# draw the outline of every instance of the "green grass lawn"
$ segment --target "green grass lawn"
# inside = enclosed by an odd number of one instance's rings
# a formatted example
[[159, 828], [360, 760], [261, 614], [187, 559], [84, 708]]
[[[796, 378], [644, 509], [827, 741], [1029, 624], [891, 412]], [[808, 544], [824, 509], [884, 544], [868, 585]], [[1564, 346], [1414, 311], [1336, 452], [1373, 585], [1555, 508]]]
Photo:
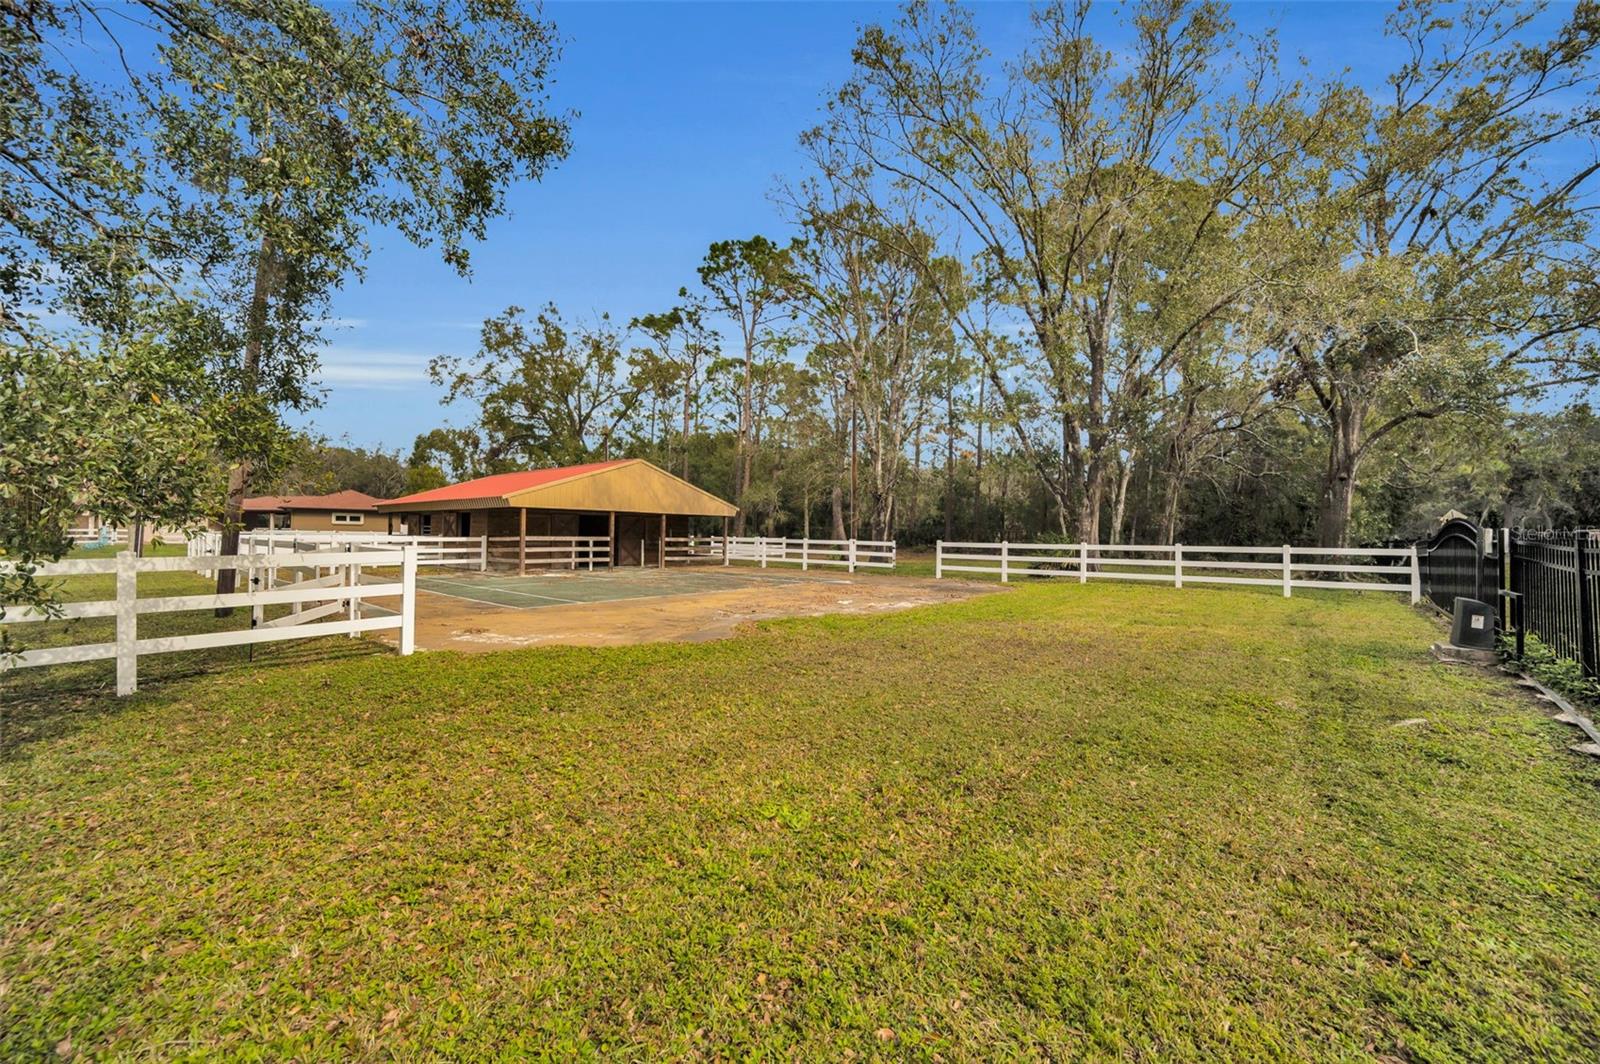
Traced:
[[7, 710], [38, 718], [8, 735], [0, 766], [0, 1059], [78, 1052], [105, 1056], [305, 1059], [517, 1056], [984, 1057], [1595, 1059], [1600, 1050], [1600, 770], [1565, 749], [1575, 736], [1498, 680], [1429, 662], [1434, 623], [1389, 597], [1038, 583], [959, 604], [889, 615], [773, 622], [737, 639], [698, 645], [365, 657], [177, 679], [131, 699], [8, 697]]

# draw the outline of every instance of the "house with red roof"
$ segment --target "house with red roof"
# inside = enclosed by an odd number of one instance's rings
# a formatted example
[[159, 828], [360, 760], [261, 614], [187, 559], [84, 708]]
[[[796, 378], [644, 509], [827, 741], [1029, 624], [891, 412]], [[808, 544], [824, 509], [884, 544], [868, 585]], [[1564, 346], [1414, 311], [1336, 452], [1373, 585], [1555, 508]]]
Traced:
[[579, 465], [496, 474], [377, 503], [376, 510], [392, 518], [392, 530], [416, 535], [483, 536], [515, 548], [513, 555], [523, 569], [538, 554], [527, 545], [562, 538], [603, 539], [601, 564], [638, 565], [665, 562], [667, 538], [689, 535], [693, 519], [726, 519], [737, 513], [737, 507], [642, 459], [623, 459]]
[[277, 528], [311, 531], [387, 532], [387, 518], [379, 514], [377, 506], [382, 500], [356, 490], [343, 490], [325, 495], [271, 495], [246, 498], [243, 503], [243, 524], [246, 529], [273, 529]]

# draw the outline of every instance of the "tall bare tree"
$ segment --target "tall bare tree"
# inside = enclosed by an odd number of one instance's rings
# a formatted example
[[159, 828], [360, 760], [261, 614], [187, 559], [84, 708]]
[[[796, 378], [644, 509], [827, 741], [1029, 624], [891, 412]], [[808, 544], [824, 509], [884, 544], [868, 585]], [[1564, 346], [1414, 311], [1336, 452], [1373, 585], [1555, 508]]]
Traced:
[[1096, 541], [1127, 404], [1137, 405], [1195, 332], [1228, 315], [1260, 277], [1242, 265], [1250, 228], [1279, 173], [1292, 169], [1307, 127], [1295, 106], [1297, 87], [1275, 87], [1273, 51], [1265, 45], [1244, 51], [1244, 95], [1222, 95], [1223, 61], [1240, 47], [1218, 5], [1149, 0], [1134, 8], [1132, 59], [1122, 65], [1086, 32], [1087, 3], [1052, 5], [1035, 14], [1033, 42], [996, 85], [968, 11], [912, 2], [893, 30], [875, 26], [863, 31], [855, 50], [856, 74], [834, 103], [822, 135], [865, 160], [884, 180], [921, 189], [941, 205], [961, 237], [973, 244], [976, 284], [1013, 312], [1030, 342], [1018, 375], [988, 364], [988, 378], [1016, 438], [1055, 500], [1062, 529]]
[[[792, 248], [779, 245], [760, 235], [743, 240], [720, 241], [711, 245], [698, 271], [700, 281], [711, 296], [714, 305], [736, 323], [742, 345], [742, 371], [739, 387], [739, 411], [734, 486], [736, 502], [750, 490], [755, 452], [755, 394], [759, 351], [771, 338], [771, 329], [787, 317], [786, 300], [791, 283]], [[742, 501], [735, 522], [735, 534], [743, 535], [746, 522], [745, 506]]]
[[1406, 3], [1389, 19], [1388, 33], [1406, 46], [1407, 60], [1390, 76], [1384, 98], [1350, 90], [1314, 164], [1327, 174], [1286, 211], [1308, 252], [1304, 262], [1274, 295], [1287, 355], [1309, 394], [1306, 410], [1327, 444], [1317, 515], [1321, 543], [1339, 547], [1348, 541], [1360, 472], [1377, 448], [1395, 443], [1406, 427], [1443, 417], [1474, 414], [1497, 417], [1507, 400], [1600, 377], [1594, 330], [1600, 323], [1600, 251], [1591, 240], [1600, 165], [1591, 145], [1600, 128], [1600, 4], [1579, 2], [1549, 40], [1531, 43], [1525, 38], [1538, 6], [1483, 0], [1463, 6]]

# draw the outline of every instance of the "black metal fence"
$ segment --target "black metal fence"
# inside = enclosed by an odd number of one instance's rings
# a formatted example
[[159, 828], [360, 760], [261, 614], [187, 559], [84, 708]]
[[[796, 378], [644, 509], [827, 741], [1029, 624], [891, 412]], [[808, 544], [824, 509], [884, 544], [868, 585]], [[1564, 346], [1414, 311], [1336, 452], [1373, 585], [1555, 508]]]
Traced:
[[1534, 635], [1562, 657], [1579, 662], [1587, 674], [1600, 677], [1600, 642], [1596, 641], [1600, 623], [1600, 539], [1591, 531], [1541, 532], [1512, 532], [1510, 539], [1509, 590], [1518, 596], [1518, 627]]
[[1557, 654], [1580, 664], [1587, 675], [1600, 676], [1600, 532], [1589, 530], [1535, 532], [1480, 528], [1469, 520], [1448, 521], [1429, 541], [1417, 545], [1423, 596], [1443, 612], [1452, 613], [1456, 597], [1467, 596], [1496, 606], [1502, 630], [1516, 634], [1519, 650], [1523, 633], [1534, 635]]

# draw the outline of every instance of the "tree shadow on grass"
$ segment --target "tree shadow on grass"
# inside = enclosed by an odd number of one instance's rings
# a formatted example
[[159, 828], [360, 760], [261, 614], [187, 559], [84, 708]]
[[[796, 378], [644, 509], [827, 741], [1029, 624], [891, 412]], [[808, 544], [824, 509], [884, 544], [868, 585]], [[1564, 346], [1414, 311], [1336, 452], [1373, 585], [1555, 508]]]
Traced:
[[256, 670], [292, 668], [393, 653], [393, 649], [376, 639], [336, 637], [255, 645], [253, 659], [242, 646], [141, 657], [139, 664], [139, 694], [130, 698], [115, 697], [115, 662], [103, 661], [11, 671], [0, 675], [0, 763], [19, 757], [30, 745], [71, 735], [99, 718], [139, 708], [149, 695], [174, 695], [174, 686], [206, 679], [242, 675]]

